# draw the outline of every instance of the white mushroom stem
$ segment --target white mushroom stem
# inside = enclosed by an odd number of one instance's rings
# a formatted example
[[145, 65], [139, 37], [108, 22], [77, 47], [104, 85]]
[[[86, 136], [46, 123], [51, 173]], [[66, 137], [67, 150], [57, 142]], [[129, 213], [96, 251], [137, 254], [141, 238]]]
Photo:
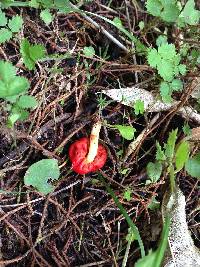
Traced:
[[89, 149], [88, 153], [86, 157], [86, 163], [90, 163], [93, 162], [93, 161], [97, 154], [98, 148], [98, 143], [99, 135], [101, 127], [101, 121], [98, 121], [98, 122], [94, 124], [91, 132], [89, 144]]

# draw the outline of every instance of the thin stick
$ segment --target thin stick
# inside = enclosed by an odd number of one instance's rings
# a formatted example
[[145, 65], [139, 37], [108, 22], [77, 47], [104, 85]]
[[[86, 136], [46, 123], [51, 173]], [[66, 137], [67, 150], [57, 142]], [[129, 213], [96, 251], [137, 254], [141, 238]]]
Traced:
[[82, 15], [84, 19], [91, 23], [92, 24], [98, 29], [105, 35], [113, 42], [119, 47], [125, 51], [128, 52], [130, 51], [118, 40], [108, 32], [105, 28], [100, 25], [95, 21], [84, 13], [85, 12], [80, 12], [80, 10], [77, 6], [73, 5], [70, 1], [70, 6], [74, 9], [78, 11], [78, 13]]

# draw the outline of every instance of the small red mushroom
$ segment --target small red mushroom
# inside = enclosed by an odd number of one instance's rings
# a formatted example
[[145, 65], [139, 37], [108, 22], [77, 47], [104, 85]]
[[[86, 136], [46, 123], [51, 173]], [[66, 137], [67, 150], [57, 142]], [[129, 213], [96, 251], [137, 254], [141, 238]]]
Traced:
[[94, 172], [103, 167], [107, 159], [107, 153], [106, 149], [103, 145], [99, 144], [98, 145], [99, 134], [101, 126], [101, 122], [97, 122], [93, 127], [91, 133], [90, 138], [84, 137], [76, 141], [70, 146], [69, 151], [69, 157], [72, 163], [72, 169], [77, 173], [82, 174], [80, 175], [86, 174], [92, 172]]

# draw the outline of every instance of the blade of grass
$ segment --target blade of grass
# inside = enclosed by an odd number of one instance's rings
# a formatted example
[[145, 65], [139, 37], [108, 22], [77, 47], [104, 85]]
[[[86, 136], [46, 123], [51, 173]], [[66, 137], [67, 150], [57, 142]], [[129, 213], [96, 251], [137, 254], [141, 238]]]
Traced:
[[115, 203], [126, 220], [128, 224], [135, 236], [135, 237], [137, 240], [138, 241], [141, 252], [141, 256], [143, 257], [145, 256], [145, 252], [143, 242], [140, 235], [139, 231], [137, 227], [133, 222], [123, 206], [122, 205], [112, 189], [106, 182], [102, 174], [99, 173], [99, 178], [102, 183], [103, 183], [106, 188], [107, 192], [110, 194], [113, 199]]

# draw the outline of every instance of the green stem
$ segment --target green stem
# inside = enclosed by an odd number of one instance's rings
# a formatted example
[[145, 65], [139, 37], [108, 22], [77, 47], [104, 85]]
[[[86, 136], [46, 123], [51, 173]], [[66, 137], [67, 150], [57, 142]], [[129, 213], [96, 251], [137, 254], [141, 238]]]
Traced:
[[173, 164], [172, 163], [169, 167], [170, 171], [169, 173], [170, 177], [170, 182], [171, 192], [174, 192], [175, 186], [175, 173]]
[[128, 257], [131, 245], [132, 241], [133, 240], [128, 240], [128, 241], [125, 253], [122, 264], [122, 267], [126, 267], [127, 261], [128, 261]]
[[104, 185], [105, 186], [108, 193], [110, 194], [118, 208], [120, 209], [120, 211], [126, 220], [128, 224], [135, 236], [139, 244], [139, 245], [141, 252], [141, 256], [143, 257], [145, 256], [145, 252], [143, 242], [140, 235], [139, 231], [136, 225], [135, 225], [130, 217], [123, 206], [122, 205], [112, 189], [111, 188], [106, 182], [102, 174], [99, 173], [99, 177], [101, 181]]

